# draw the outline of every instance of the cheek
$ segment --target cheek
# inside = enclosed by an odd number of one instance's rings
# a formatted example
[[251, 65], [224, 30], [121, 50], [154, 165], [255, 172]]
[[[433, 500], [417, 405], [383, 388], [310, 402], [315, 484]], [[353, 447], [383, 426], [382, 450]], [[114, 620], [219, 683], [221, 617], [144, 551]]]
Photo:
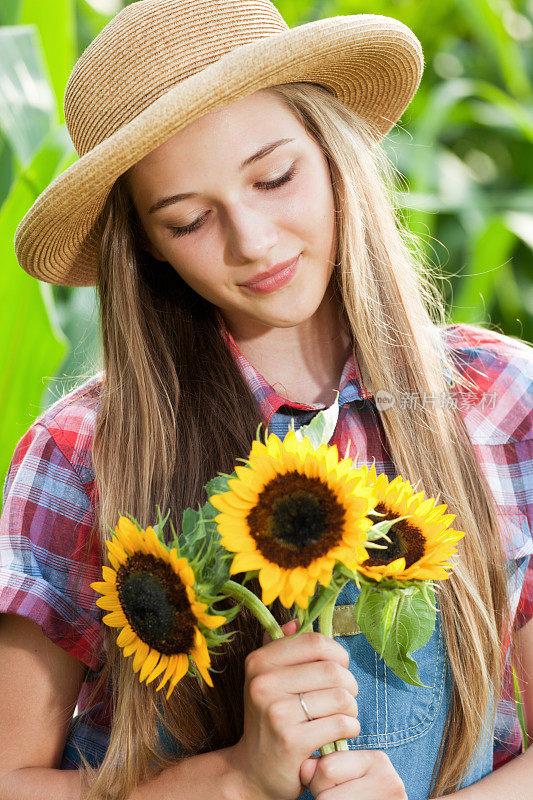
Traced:
[[216, 269], [213, 265], [217, 263], [212, 259], [199, 259], [196, 253], [196, 258], [191, 260], [184, 264], [183, 259], [177, 260], [173, 259], [171, 263], [174, 269], [187, 284], [196, 292], [206, 299], [212, 302], [216, 301], [219, 296], [223, 281], [223, 276]]
[[328, 172], [325, 176], [320, 169], [315, 172], [311, 172], [299, 185], [298, 198], [294, 205], [294, 213], [304, 227], [312, 233], [313, 238], [327, 240], [329, 247], [329, 237], [333, 230], [335, 222], [335, 211], [333, 194]]

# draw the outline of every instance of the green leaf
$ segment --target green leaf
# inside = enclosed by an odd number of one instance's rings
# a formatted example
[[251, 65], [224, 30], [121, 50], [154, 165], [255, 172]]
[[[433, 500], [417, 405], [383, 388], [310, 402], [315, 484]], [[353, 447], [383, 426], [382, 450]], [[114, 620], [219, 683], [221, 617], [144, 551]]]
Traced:
[[14, 178], [14, 158], [12, 149], [7, 139], [0, 129], [0, 208], [9, 192]]
[[2, 83], [2, 90], [0, 94], [0, 127], [18, 161], [19, 168], [26, 166], [30, 161], [45, 137], [57, 123], [54, 98], [48, 82], [47, 72], [42, 49], [36, 28], [32, 26], [20, 27], [0, 27], [0, 76]]
[[55, 100], [57, 115], [60, 123], [64, 123], [63, 100], [67, 81], [77, 57], [77, 49], [75, 15], [75, 0], [23, 0], [20, 17], [22, 23], [36, 25], [42, 44]]
[[337, 395], [333, 404], [328, 408], [317, 413], [310, 423], [301, 427], [295, 431], [297, 439], [301, 442], [305, 436], [309, 439], [313, 448], [317, 449], [322, 443], [328, 444], [334, 433], [338, 418], [339, 412], [338, 398], [339, 394], [337, 391]]
[[77, 0], [76, 6], [78, 47], [78, 52], [83, 52], [92, 41], [104, 27], [113, 17], [114, 13], [103, 13], [99, 11], [86, 0]]
[[69, 352], [59, 368], [59, 374], [50, 381], [46, 389], [43, 403], [47, 406], [79, 384], [79, 376], [102, 369], [101, 341], [98, 324], [98, 296], [96, 287], [62, 287], [61, 297], [66, 299], [57, 299], [57, 287], [52, 287], [56, 297], [55, 305], [60, 326], [70, 343]]
[[485, 309], [490, 310], [493, 302], [498, 284], [497, 278], [501, 267], [509, 257], [517, 236], [508, 227], [500, 216], [494, 216], [487, 220], [471, 243], [472, 251], [468, 275], [463, 275], [454, 298], [454, 322], [476, 323], [485, 317]]
[[223, 474], [219, 474], [208, 482], [205, 486], [206, 491], [209, 497], [218, 494], [222, 494], [230, 490], [229, 484], [229, 480], [239, 477], [235, 471], [231, 475]]
[[[386, 589], [363, 585], [355, 606], [355, 619], [368, 641], [384, 660], [389, 668], [399, 677], [411, 685], [425, 686], [418, 677], [418, 666], [410, 654], [426, 644], [429, 640], [435, 628], [436, 614], [433, 603], [427, 601], [423, 593], [413, 586], [403, 589]], [[426, 587], [429, 599], [434, 600], [433, 588]]]
[[494, 60], [498, 65], [510, 91], [518, 97], [527, 97], [530, 93], [531, 87], [520, 48], [518, 44], [508, 32], [505, 27], [502, 10], [486, 0], [459, 0], [458, 5], [463, 11], [465, 18], [470, 22], [471, 32], [484, 48], [487, 58]]
[[185, 537], [187, 539], [194, 535], [194, 530], [199, 522], [199, 513], [191, 508], [187, 508], [184, 512], [182, 520], [182, 530], [180, 540], [180, 547], [181, 545], [181, 537]]
[[20, 7], [23, 0], [2, 0], [2, 4], [0, 6], [0, 26], [9, 25], [14, 25], [18, 23], [20, 12]]
[[67, 349], [67, 342], [57, 323], [50, 286], [31, 277], [17, 263], [13, 246], [14, 230], [36, 197], [55, 176], [57, 169], [71, 145], [65, 130], [58, 129], [46, 139], [29, 166], [14, 185], [0, 212], [0, 295], [10, 301], [3, 304], [3, 312], [0, 318], [0, 332], [4, 345], [0, 352], [0, 414], [3, 422], [0, 428], [0, 472], [4, 477], [17, 441], [42, 410], [41, 401], [46, 378], [54, 374]]
[[208, 502], [196, 511], [189, 508], [183, 513], [181, 534], [178, 539], [180, 555], [185, 557], [194, 565], [199, 565], [195, 569], [205, 593], [217, 594], [225, 582], [230, 578], [229, 567], [232, 556], [220, 543], [220, 535], [214, 518], [219, 512]]

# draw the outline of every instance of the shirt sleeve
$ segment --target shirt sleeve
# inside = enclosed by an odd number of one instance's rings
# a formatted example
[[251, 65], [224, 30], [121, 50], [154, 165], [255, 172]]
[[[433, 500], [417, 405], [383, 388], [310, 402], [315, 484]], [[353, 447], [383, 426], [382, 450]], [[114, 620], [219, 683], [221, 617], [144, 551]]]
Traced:
[[88, 549], [89, 538], [95, 519], [93, 502], [81, 478], [62, 452], [48, 428], [36, 421], [17, 444], [4, 485], [4, 503], [0, 523], [0, 612], [18, 614], [35, 622], [54, 643], [80, 660], [93, 670], [101, 668], [103, 656], [103, 625], [96, 601], [97, 595], [90, 587], [90, 582], [102, 579], [96, 532], [89, 554]]

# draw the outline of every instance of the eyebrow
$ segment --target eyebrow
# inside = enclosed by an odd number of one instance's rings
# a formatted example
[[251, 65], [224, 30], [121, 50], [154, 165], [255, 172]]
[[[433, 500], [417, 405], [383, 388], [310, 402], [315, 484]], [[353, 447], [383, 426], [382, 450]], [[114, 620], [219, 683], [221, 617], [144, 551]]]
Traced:
[[[260, 148], [257, 152], [245, 159], [240, 165], [239, 170], [241, 170], [269, 154], [279, 146], [295, 141], [294, 138], [283, 138], [269, 143]], [[196, 196], [197, 193], [191, 192], [173, 195], [159, 200], [151, 206], [148, 213], [151, 214], [160, 209], [176, 203], [184, 199]]]

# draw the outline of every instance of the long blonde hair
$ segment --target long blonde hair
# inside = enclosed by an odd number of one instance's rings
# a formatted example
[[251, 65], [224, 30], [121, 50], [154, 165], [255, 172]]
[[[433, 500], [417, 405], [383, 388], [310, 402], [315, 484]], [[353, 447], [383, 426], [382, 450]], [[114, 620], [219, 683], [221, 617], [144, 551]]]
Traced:
[[[187, 286], [170, 265], [154, 261], [142, 247], [143, 234], [123, 175], [115, 184], [101, 218], [99, 288], [104, 370], [93, 447], [93, 460], [99, 495], [98, 530], [103, 558], [108, 530], [125, 511], [147, 526], [155, 520], [155, 507], [170, 508], [173, 525], [178, 528], [184, 508], [206, 502], [202, 486], [219, 471], [231, 471], [237, 459], [247, 455], [261, 415], [257, 402], [222, 339], [215, 318], [216, 309]], [[435, 349], [431, 333], [447, 321], [439, 291], [395, 205], [395, 171], [367, 125], [324, 88], [310, 84], [288, 84], [272, 88], [316, 140], [329, 162], [337, 216], [338, 244], [334, 277], [347, 323], [365, 363], [372, 386], [421, 398], [426, 393], [446, 394], [449, 390], [443, 372], [444, 353]], [[472, 757], [479, 751], [480, 731], [500, 685], [502, 640], [507, 634], [509, 615], [504, 556], [494, 500], [457, 409], [418, 402], [408, 408], [399, 402], [379, 412], [397, 473], [424, 488], [426, 496], [439, 497], [456, 515], [454, 526], [466, 532], [452, 577], [438, 586], [443, 629], [453, 676], [453, 696], [433, 781], [432, 797], [455, 791]], [[262, 645], [262, 633], [253, 617], [242, 612], [232, 626], [239, 632], [230, 647], [214, 659], [214, 688], [201, 687], [191, 678], [182, 679], [168, 702], [155, 691], [155, 683], [142, 686], [107, 628], [108, 664], [101, 681], [109, 680], [113, 690], [113, 722], [109, 745], [102, 765], [94, 771], [85, 763], [92, 798], [126, 798], [137, 785], [180, 758], [165, 748], [157, 729], [162, 725], [181, 745], [183, 757], [235, 744], [242, 734], [244, 663], [245, 654]], [[449, 357], [446, 366], [456, 385], [469, 388]], [[290, 613], [277, 602], [273, 610], [280, 623], [290, 619]]]

